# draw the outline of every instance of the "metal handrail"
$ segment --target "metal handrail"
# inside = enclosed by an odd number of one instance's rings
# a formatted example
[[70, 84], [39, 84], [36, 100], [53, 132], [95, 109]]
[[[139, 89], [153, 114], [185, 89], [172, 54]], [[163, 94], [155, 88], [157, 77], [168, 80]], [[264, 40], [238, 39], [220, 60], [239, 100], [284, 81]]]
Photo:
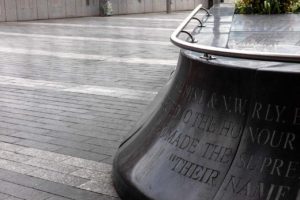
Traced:
[[263, 52], [251, 51], [231, 49], [225, 48], [215, 47], [193, 43], [182, 40], [178, 38], [179, 35], [199, 11], [201, 10], [205, 11], [208, 17], [211, 15], [207, 10], [203, 8], [201, 4], [195, 8], [191, 13], [178, 27], [171, 36], [170, 41], [175, 45], [183, 49], [189, 50], [200, 53], [222, 56], [226, 57], [230, 57], [248, 59], [256, 60], [271, 61], [276, 61], [287, 62], [300, 63], [300, 55], [296, 54], [285, 54], [269, 52]]

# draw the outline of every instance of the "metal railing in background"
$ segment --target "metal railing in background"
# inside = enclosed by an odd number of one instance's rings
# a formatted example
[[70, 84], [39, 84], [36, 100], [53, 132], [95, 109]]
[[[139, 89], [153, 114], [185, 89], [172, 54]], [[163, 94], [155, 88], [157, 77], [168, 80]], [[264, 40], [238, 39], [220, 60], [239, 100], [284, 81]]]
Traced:
[[[294, 54], [281, 53], [265, 52], [249, 51], [224, 48], [210, 46], [198, 44], [198, 42], [191, 33], [184, 30], [191, 20], [195, 18], [195, 15], [199, 13], [200, 11], [204, 11], [206, 15], [206, 19], [212, 16], [209, 11], [202, 7], [202, 5], [198, 5], [191, 13], [178, 27], [171, 36], [170, 40], [174, 44], [180, 48], [204, 54], [204, 57], [208, 59], [213, 57], [209, 56], [211, 55], [229, 57], [247, 59], [257, 60], [270, 61], [291, 62], [296, 63], [300, 63], [300, 55]], [[182, 33], [184, 33], [190, 36], [190, 41], [181, 40], [177, 37]], [[203, 20], [201, 25], [203, 25]]]

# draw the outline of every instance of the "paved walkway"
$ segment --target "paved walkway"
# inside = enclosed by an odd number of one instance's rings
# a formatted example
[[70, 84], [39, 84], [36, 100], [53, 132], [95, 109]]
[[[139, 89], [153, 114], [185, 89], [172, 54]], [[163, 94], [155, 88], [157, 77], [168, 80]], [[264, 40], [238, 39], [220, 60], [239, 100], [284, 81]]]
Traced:
[[127, 136], [129, 131], [140, 117], [145, 108], [168, 79], [176, 64], [179, 50], [168, 41], [170, 35], [187, 13], [174, 13], [170, 15], [163, 14], [131, 15], [119, 17], [73, 19], [16, 23], [0, 23], [0, 158], [0, 199], [11, 200], [23, 199], [30, 200], [89, 200], [102, 199], [108, 200], [119, 199], [112, 186], [110, 177], [112, 158], [120, 142]]

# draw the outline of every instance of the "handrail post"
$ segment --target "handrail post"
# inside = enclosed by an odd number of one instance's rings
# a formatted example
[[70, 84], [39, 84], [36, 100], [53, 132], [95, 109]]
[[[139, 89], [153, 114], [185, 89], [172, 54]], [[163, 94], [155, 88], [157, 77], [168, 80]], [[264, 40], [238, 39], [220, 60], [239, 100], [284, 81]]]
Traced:
[[166, 0], [166, 11], [167, 13], [171, 13], [171, 8], [172, 0]]

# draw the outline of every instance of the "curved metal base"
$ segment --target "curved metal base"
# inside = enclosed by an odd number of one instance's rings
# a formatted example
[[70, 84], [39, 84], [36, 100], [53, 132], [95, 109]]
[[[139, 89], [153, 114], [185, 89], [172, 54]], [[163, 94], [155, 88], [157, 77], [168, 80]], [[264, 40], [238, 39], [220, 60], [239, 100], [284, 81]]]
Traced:
[[157, 98], [144, 117], [133, 131], [133, 135], [122, 144], [114, 160], [113, 173], [113, 180], [116, 188], [121, 197], [126, 200], [222, 200], [279, 200], [283, 199], [294, 200], [299, 199], [300, 177], [299, 139], [300, 123], [300, 71], [282, 65], [273, 68], [245, 67], [219, 64], [215, 61], [200, 60], [181, 52], [177, 70], [174, 76]]

